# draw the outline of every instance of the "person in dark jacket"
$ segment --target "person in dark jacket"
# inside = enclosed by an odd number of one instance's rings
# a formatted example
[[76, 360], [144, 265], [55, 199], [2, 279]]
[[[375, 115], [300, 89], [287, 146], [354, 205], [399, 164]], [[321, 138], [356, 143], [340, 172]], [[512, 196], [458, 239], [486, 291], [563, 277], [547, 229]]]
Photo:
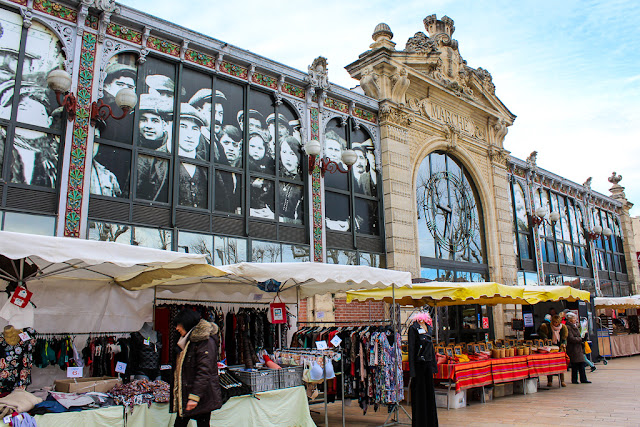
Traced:
[[222, 397], [219, 383], [217, 363], [219, 345], [217, 336], [218, 328], [214, 323], [207, 322], [201, 318], [199, 313], [191, 310], [184, 310], [175, 317], [176, 329], [181, 335], [178, 345], [182, 350], [177, 357], [174, 373], [174, 383], [172, 388], [171, 411], [178, 413], [174, 427], [186, 427], [191, 419], [196, 420], [198, 427], [208, 427], [210, 423], [211, 412], [222, 407]]
[[413, 427], [422, 426], [437, 427], [438, 423], [433, 376], [437, 371], [437, 366], [434, 346], [432, 340], [432, 324], [430, 315], [426, 312], [421, 312], [413, 316], [413, 322], [408, 330], [410, 379], [412, 414], [412, 423]]
[[580, 376], [580, 383], [591, 383], [587, 378], [585, 370], [583, 340], [578, 329], [578, 318], [576, 314], [572, 312], [567, 312], [566, 316], [568, 333], [567, 340], [567, 354], [570, 359], [572, 371], [572, 384], [578, 384], [578, 373]]

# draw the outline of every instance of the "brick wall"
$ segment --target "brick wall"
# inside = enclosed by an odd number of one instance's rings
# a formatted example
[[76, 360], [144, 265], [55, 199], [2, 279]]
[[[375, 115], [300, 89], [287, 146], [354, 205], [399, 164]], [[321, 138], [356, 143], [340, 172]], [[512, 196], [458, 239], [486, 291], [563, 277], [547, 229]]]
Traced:
[[385, 319], [385, 304], [382, 302], [352, 302], [347, 304], [345, 298], [335, 298], [335, 317], [336, 321], [357, 321], [380, 320]]

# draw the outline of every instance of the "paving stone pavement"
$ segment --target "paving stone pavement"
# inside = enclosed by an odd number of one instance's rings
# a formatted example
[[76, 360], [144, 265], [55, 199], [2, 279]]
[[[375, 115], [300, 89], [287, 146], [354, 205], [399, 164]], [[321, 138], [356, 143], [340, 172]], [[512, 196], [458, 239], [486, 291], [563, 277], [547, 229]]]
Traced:
[[[569, 371], [565, 374], [567, 388], [540, 389], [537, 393], [525, 395], [516, 395], [498, 398], [484, 404], [472, 402], [465, 408], [447, 411], [446, 408], [438, 408], [439, 426], [458, 426], [471, 427], [504, 425], [517, 426], [640, 426], [640, 356], [611, 359], [606, 366], [598, 362], [596, 371], [587, 375], [592, 384], [571, 384]], [[355, 400], [351, 407], [345, 406], [346, 426], [381, 426], [386, 419], [387, 413], [369, 411], [364, 417]], [[341, 406], [338, 402], [329, 405], [329, 426], [341, 426]], [[313, 405], [312, 410], [312, 417], [318, 426], [324, 426], [324, 413], [322, 405]], [[401, 421], [410, 422], [405, 416], [400, 416]], [[546, 377], [540, 383], [546, 385]], [[557, 376], [553, 384], [557, 386]], [[408, 406], [407, 411], [412, 412]]]

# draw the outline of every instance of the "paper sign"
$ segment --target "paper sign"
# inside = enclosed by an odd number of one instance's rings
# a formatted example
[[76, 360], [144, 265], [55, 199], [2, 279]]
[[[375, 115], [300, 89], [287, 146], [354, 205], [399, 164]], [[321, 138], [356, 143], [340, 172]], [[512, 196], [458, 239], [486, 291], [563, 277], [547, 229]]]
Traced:
[[426, 334], [426, 330], [422, 328], [419, 328], [418, 331], [419, 334]]
[[21, 308], [26, 307], [31, 298], [33, 294], [28, 290], [24, 287], [18, 286], [11, 297], [10, 300], [11, 303]]
[[168, 370], [172, 369], [172, 366], [170, 365], [161, 365], [160, 368], [160, 370]]
[[117, 362], [115, 369], [115, 372], [125, 374], [126, 370], [127, 364], [122, 362]]
[[143, 344], [147, 346], [151, 345], [150, 344], [150, 340], [148, 339], [144, 339]]
[[326, 341], [317, 341], [315, 342], [317, 350], [324, 350], [328, 349], [328, 345]]
[[31, 338], [27, 332], [23, 332], [19, 334], [19, 336], [22, 342], [24, 342], [30, 340]]
[[533, 313], [524, 313], [524, 323], [525, 327], [534, 327]]
[[3, 423], [9, 425], [11, 425], [12, 420], [12, 416], [10, 415], [8, 415], [3, 418]]
[[71, 367], [67, 368], [67, 377], [70, 378], [81, 378], [83, 375], [83, 368], [81, 367]]
[[482, 317], [482, 328], [485, 329], [489, 329], [489, 318], [487, 317]]
[[332, 346], [338, 347], [342, 341], [340, 337], [337, 335], [333, 337], [330, 342], [334, 345]]
[[319, 319], [324, 318], [325, 314], [325, 312], [324, 311], [320, 311], [316, 313], [316, 317]]

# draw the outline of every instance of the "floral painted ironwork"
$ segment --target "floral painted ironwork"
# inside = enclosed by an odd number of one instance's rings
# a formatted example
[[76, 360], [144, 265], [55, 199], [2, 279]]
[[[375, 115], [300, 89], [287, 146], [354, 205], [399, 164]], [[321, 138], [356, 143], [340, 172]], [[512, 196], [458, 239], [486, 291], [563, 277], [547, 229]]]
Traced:
[[91, 103], [91, 97], [97, 40], [97, 35], [85, 32], [82, 39], [82, 45], [80, 57], [80, 66], [77, 93], [77, 107], [72, 136], [71, 154], [65, 211], [64, 237], [80, 237], [80, 224], [87, 144]]
[[[314, 262], [323, 262], [323, 258], [322, 235], [323, 231], [322, 214], [321, 187], [321, 179], [320, 168], [316, 165], [314, 165], [312, 176], [312, 201], [313, 223], [313, 242]], [[319, 110], [313, 106], [310, 110], [311, 121], [310, 119], [311, 139], [315, 140], [319, 140]]]
[[370, 122], [375, 123], [377, 122], [375, 114], [369, 111], [361, 109], [362, 108], [354, 108], [354, 112], [353, 113], [354, 117], [356, 117]]
[[85, 20], [85, 27], [92, 28], [90, 29], [96, 30], [98, 29], [99, 19], [97, 16], [93, 15], [88, 15]]
[[113, 23], [110, 23], [107, 27], [106, 33], [114, 37], [122, 39], [139, 45], [142, 41], [142, 33], [138, 31]]
[[225, 73], [239, 78], [246, 79], [249, 71], [245, 68], [238, 65], [234, 64], [224, 61], [222, 61], [220, 71]]
[[12, 1], [14, 3], [21, 5], [27, 5], [27, 0], [9, 0]]
[[347, 104], [344, 102], [331, 98], [327, 97], [324, 101], [324, 106], [344, 113], [348, 113], [349, 109]]
[[254, 73], [252, 77], [252, 81], [262, 86], [264, 86], [273, 89], [277, 89], [277, 80], [274, 78], [270, 76], [259, 73]]
[[172, 56], [179, 57], [180, 55], [180, 47], [179, 45], [166, 40], [161, 39], [156, 37], [150, 36], [147, 40], [147, 47], [155, 50]]
[[77, 11], [75, 10], [55, 2], [48, 0], [35, 0], [33, 4], [34, 9], [64, 20], [75, 23], [77, 20]]
[[191, 49], [187, 49], [185, 53], [185, 59], [190, 62], [204, 66], [210, 68], [215, 68], [215, 58], [211, 56]]
[[285, 82], [282, 86], [282, 92], [299, 98], [304, 99], [305, 97], [305, 90], [302, 88], [298, 86]]

